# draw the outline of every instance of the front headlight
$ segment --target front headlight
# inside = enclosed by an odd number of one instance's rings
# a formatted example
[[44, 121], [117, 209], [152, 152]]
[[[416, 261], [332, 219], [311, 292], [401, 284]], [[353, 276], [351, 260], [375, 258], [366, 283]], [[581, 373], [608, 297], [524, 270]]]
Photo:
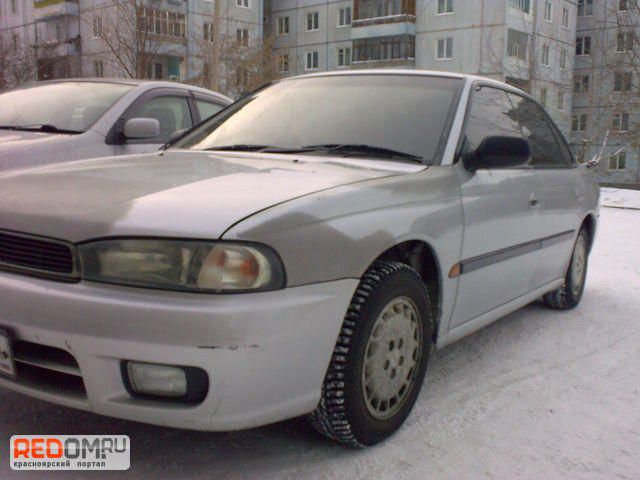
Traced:
[[277, 254], [267, 246], [245, 243], [162, 240], [124, 239], [91, 242], [79, 246], [83, 279], [99, 282], [155, 288], [201, 292], [217, 292], [265, 291], [284, 288], [285, 282], [284, 268]]

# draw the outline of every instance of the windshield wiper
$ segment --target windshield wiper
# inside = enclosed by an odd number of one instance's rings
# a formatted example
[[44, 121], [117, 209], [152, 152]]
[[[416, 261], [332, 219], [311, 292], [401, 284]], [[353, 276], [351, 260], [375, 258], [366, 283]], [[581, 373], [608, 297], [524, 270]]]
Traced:
[[345, 155], [368, 155], [380, 158], [398, 159], [411, 161], [422, 164], [424, 159], [416, 155], [387, 148], [363, 144], [322, 144], [320, 145], [310, 145], [302, 147], [300, 151], [319, 151], [331, 153], [341, 153]]
[[213, 147], [205, 149], [207, 151], [261, 151], [272, 147], [268, 145], [239, 144], [233, 144], [235, 145], [230, 145]]
[[68, 129], [63, 129], [51, 124], [34, 124], [32, 125], [17, 126], [7, 125], [0, 125], [0, 129], [14, 130], [17, 131], [36, 131], [46, 133], [73, 134], [81, 134], [85, 131]]

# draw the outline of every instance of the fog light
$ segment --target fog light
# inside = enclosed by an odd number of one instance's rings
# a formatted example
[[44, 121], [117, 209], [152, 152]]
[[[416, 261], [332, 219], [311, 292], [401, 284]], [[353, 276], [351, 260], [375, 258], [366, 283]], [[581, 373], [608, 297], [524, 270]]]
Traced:
[[174, 398], [187, 396], [187, 377], [185, 372], [182, 368], [142, 363], [128, 362], [127, 367], [128, 376], [132, 390], [136, 393], [142, 395], [149, 395]]

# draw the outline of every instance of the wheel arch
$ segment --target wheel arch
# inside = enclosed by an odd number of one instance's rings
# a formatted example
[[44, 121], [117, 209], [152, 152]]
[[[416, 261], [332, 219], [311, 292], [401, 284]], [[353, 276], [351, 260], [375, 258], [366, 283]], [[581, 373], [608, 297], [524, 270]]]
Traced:
[[433, 341], [436, 342], [441, 318], [442, 306], [442, 281], [441, 266], [436, 251], [431, 244], [422, 239], [406, 239], [388, 248], [376, 257], [374, 261], [395, 261], [406, 264], [415, 270], [420, 276], [427, 287], [433, 317], [435, 320], [434, 336]]

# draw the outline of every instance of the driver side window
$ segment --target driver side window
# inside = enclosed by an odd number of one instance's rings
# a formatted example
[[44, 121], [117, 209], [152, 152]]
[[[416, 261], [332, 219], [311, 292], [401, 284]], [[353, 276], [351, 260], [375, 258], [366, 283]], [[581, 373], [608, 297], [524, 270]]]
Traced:
[[191, 114], [187, 98], [176, 96], [159, 96], [150, 99], [142, 104], [142, 105], [129, 115], [129, 118], [152, 118], [158, 120], [160, 127], [160, 136], [148, 139], [132, 140], [128, 140], [128, 144], [163, 144], [169, 141], [172, 135], [178, 130], [192, 128], [192, 123]]
[[478, 148], [482, 141], [489, 136], [498, 136], [523, 137], [517, 118], [517, 113], [512, 106], [505, 91], [493, 87], [483, 86], [478, 90], [474, 91], [471, 100], [471, 106], [465, 128], [465, 144], [464, 153], [470, 152]]

